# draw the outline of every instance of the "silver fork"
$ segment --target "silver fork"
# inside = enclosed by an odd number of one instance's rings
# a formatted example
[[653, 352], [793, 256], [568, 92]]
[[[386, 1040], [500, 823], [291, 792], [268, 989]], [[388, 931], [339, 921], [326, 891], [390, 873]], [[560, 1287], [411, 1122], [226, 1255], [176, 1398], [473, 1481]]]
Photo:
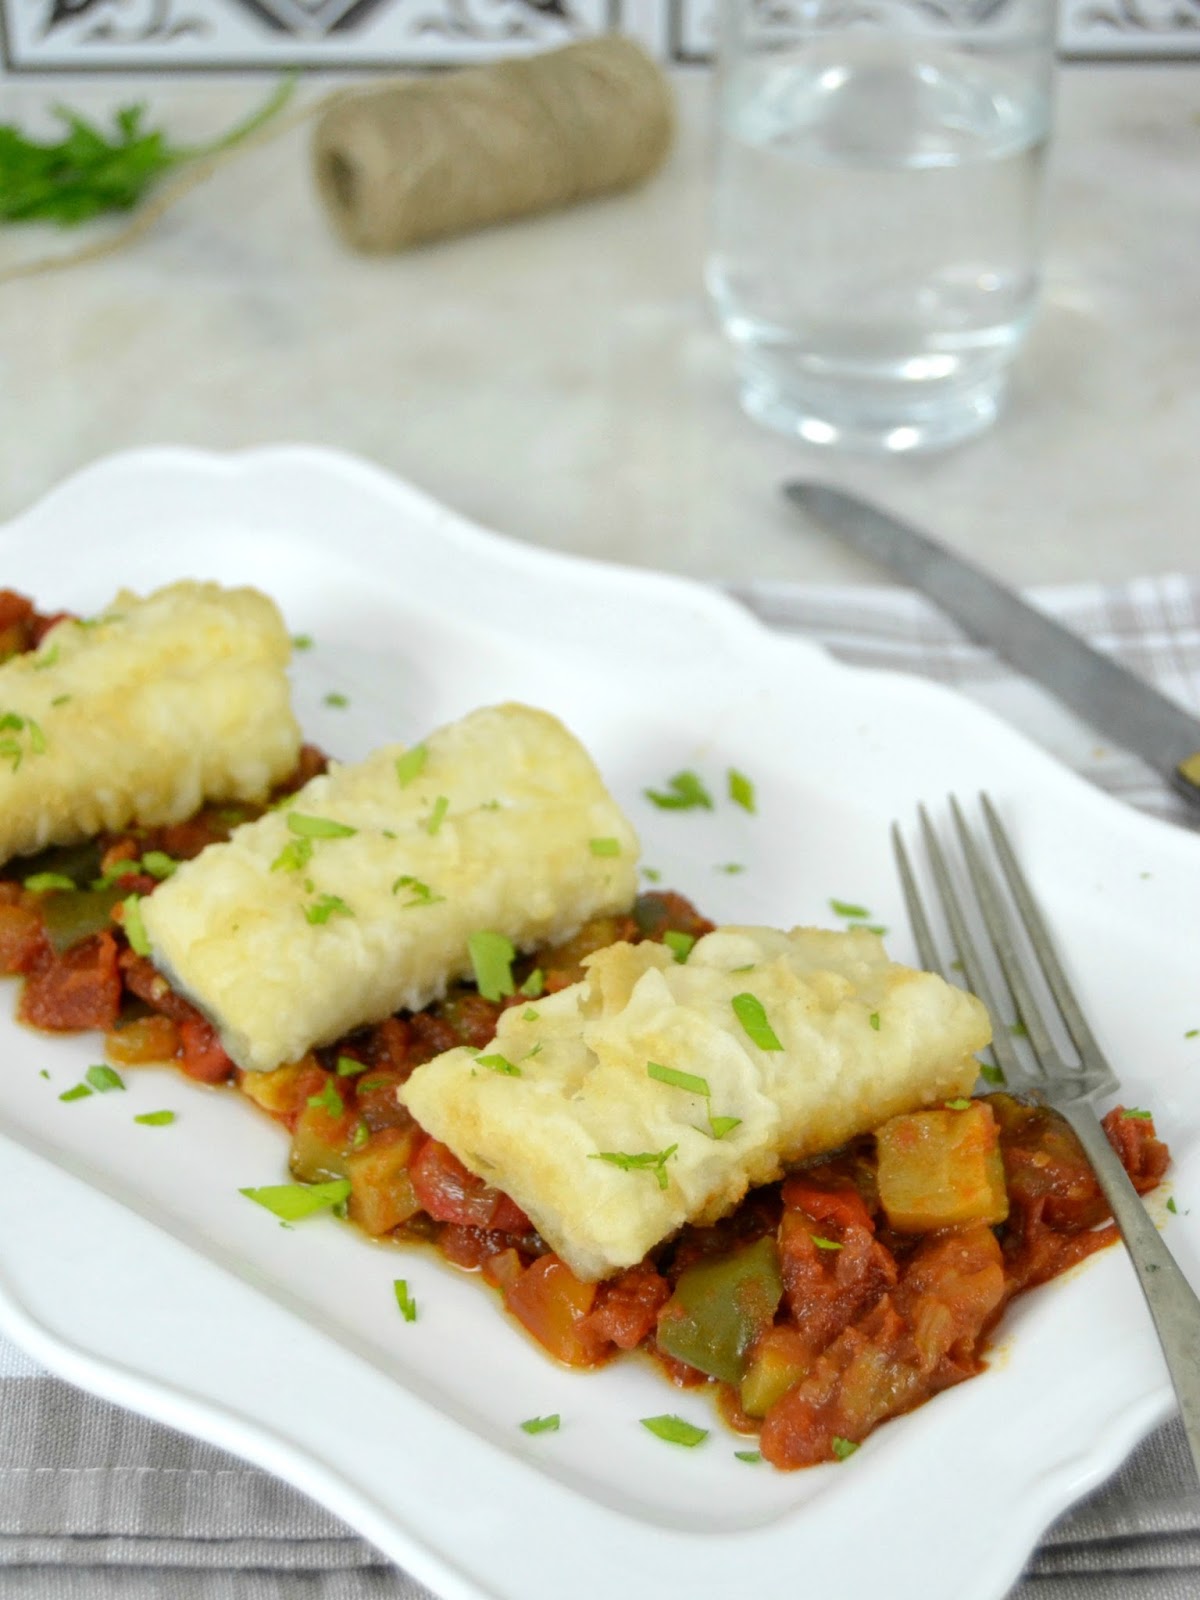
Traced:
[[[996, 1027], [992, 1048], [1008, 1088], [1035, 1096], [1059, 1110], [1078, 1135], [1126, 1245], [1148, 1305], [1174, 1386], [1194, 1464], [1200, 1475], [1200, 1303], [1157, 1231], [1102, 1128], [1093, 1102], [1119, 1088], [1119, 1080], [1101, 1050], [1070, 987], [1030, 888], [992, 802], [983, 794], [980, 798], [990, 838], [1029, 942], [1079, 1058], [1070, 1062], [1056, 1048], [1029, 980], [1011, 916], [990, 863], [967, 824], [957, 800], [950, 800], [956, 831], [983, 922], [1024, 1028], [1033, 1060], [1031, 1069], [999, 1019], [1004, 1015], [966, 918], [963, 898], [924, 806], [919, 809], [923, 840], [958, 960], [972, 990], [985, 1003]], [[908, 911], [923, 964], [950, 977], [937, 947], [899, 826], [893, 823], [892, 838]]]

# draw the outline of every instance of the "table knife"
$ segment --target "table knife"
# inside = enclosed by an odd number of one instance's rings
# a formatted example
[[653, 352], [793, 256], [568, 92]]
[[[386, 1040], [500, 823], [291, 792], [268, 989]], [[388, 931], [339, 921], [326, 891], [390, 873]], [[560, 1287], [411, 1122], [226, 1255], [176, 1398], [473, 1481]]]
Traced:
[[975, 640], [990, 647], [1120, 746], [1136, 753], [1165, 775], [1178, 791], [1200, 808], [1200, 720], [1173, 703], [1149, 684], [1033, 606], [978, 567], [906, 523], [861, 498], [831, 486], [794, 481], [784, 486], [784, 494], [860, 553], [885, 566], [937, 604]]

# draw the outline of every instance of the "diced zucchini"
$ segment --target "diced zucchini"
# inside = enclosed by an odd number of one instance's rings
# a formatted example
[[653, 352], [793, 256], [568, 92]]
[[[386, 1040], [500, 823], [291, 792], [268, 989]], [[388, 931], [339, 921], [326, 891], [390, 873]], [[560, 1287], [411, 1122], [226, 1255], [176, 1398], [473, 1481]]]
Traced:
[[656, 1343], [669, 1355], [715, 1377], [731, 1383], [741, 1382], [752, 1347], [772, 1322], [783, 1291], [778, 1251], [774, 1238], [768, 1235], [732, 1254], [699, 1262], [683, 1271], [670, 1300], [659, 1315]]
[[334, 1116], [321, 1106], [307, 1105], [298, 1117], [293, 1130], [289, 1166], [292, 1175], [301, 1182], [314, 1183], [349, 1177], [348, 1159], [351, 1149], [355, 1120], [351, 1115]]
[[964, 1109], [938, 1108], [897, 1116], [876, 1130], [879, 1198], [891, 1226], [898, 1231], [917, 1233], [945, 1227], [1001, 1223], [1008, 1215], [1008, 1200], [997, 1125], [989, 1104], [972, 1100]]
[[740, 1394], [741, 1409], [750, 1417], [763, 1418], [773, 1405], [806, 1376], [810, 1362], [801, 1337], [796, 1329], [785, 1325], [768, 1329], [759, 1341], [741, 1383]]
[[371, 1135], [367, 1144], [360, 1150], [352, 1150], [346, 1161], [346, 1170], [351, 1182], [349, 1218], [376, 1238], [390, 1232], [415, 1215], [421, 1209], [407, 1168], [415, 1147], [423, 1136], [414, 1124], [406, 1128], [385, 1128]]

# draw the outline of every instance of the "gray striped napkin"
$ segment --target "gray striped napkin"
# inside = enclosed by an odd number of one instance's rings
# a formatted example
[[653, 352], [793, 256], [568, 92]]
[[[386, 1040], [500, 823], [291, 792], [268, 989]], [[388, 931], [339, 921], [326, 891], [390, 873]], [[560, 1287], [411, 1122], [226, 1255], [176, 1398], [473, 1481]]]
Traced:
[[[327, 1512], [259, 1469], [68, 1387], [0, 1339], [0, 1600], [384, 1600], [428, 1600], [428, 1593]], [[1140, 808], [1186, 824], [1195, 820], [1147, 767], [1114, 750], [905, 590], [750, 584], [735, 593], [769, 624], [820, 642], [847, 663], [905, 671], [949, 683], [1008, 719], [1096, 783]], [[1009, 1600], [1194, 1600], [1200, 1592], [1200, 1496], [1179, 1425], [1173, 1422], [1149, 1438], [1108, 1484], [1051, 1528]], [[1200, 580], [1175, 575], [1109, 587], [1085, 585], [1036, 592], [1038, 603], [1187, 705], [1200, 709]]]

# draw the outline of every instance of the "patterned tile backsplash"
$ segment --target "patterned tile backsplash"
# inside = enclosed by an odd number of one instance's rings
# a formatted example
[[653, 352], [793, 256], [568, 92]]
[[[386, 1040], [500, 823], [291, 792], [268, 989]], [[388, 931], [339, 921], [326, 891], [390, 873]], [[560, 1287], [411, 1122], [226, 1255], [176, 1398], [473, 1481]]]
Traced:
[[[636, 36], [662, 60], [697, 64], [709, 58], [716, 0], [0, 0], [0, 67], [10, 73], [104, 70], [224, 70], [302, 66], [370, 70], [407, 65], [437, 65], [486, 59], [505, 53], [553, 45], [585, 33], [616, 27]], [[1061, 0], [1060, 46], [1066, 57], [1200, 60], [1200, 0]]]

